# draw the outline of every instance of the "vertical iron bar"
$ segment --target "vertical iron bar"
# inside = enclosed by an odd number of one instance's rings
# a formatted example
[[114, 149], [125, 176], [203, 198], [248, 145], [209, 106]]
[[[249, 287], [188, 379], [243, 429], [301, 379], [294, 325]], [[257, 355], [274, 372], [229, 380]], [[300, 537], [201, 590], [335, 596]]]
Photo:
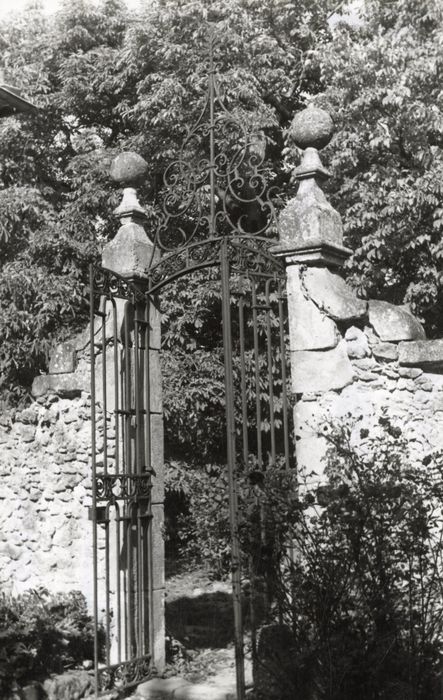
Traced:
[[[126, 499], [124, 517], [126, 518], [125, 522], [126, 552], [126, 564], [127, 598], [126, 603], [127, 633], [127, 651], [128, 659], [132, 658], [133, 630], [133, 573], [132, 566], [133, 562], [132, 551], [132, 508], [129, 500]], [[126, 459], [126, 474], [133, 474], [132, 463], [132, 452], [131, 448], [132, 432], [131, 428], [132, 418], [132, 390], [130, 352], [130, 334], [128, 316], [128, 310], [125, 305], [124, 325], [125, 347], [125, 401], [126, 443], [125, 447]]]
[[107, 362], [106, 353], [106, 318], [107, 300], [104, 296], [103, 306], [102, 329], [102, 399], [103, 403], [102, 407], [103, 427], [103, 469], [105, 474], [107, 474], [107, 423], [106, 419], [107, 415], [107, 383], [106, 379], [107, 367], [106, 360]]
[[[140, 439], [141, 417], [141, 410], [139, 376], [139, 310], [139, 302], [135, 302], [134, 325], [133, 358], [135, 417], [135, 474], [140, 475], [142, 466], [140, 457], [141, 443]], [[134, 601], [134, 615], [136, 626], [136, 655], [141, 656], [142, 640], [141, 609], [141, 555], [140, 528], [140, 503], [136, 502], [134, 506], [136, 511], [135, 528], [135, 560], [134, 583], [135, 590]]]
[[[154, 311], [155, 299], [146, 294], [145, 301], [145, 382], [144, 386], [145, 390], [145, 466], [149, 473], [153, 466], [151, 452], [152, 443], [151, 428], [151, 406], [150, 383], [150, 361], [151, 349], [150, 345], [151, 341], [150, 312], [152, 306]], [[154, 651], [154, 633], [153, 622], [154, 618], [153, 597], [153, 579], [152, 542], [152, 496], [150, 493], [147, 517], [144, 528], [145, 544], [145, 552], [146, 560], [144, 568], [144, 576], [146, 576], [146, 582], [148, 601], [145, 595], [145, 621], [149, 634], [148, 640], [149, 652], [152, 658]]]
[[279, 278], [278, 295], [279, 321], [280, 349], [281, 359], [282, 402], [283, 418], [284, 443], [285, 463], [286, 469], [290, 469], [289, 425], [288, 414], [287, 380], [286, 361], [286, 347], [285, 338], [284, 315], [284, 309], [283, 282]]
[[216, 224], [215, 217], [215, 137], [214, 133], [215, 127], [215, 113], [214, 115], [215, 101], [214, 70], [212, 37], [210, 37], [210, 56], [209, 79], [209, 149], [210, 147], [209, 162], [210, 190], [210, 206], [209, 229], [209, 236], [211, 237], [215, 235]]
[[[245, 306], [245, 298], [243, 293], [239, 301], [239, 326], [240, 348], [241, 386], [242, 416], [243, 450], [244, 469], [248, 469], [249, 457], [248, 430], [247, 399], [246, 382], [246, 361], [245, 356], [246, 352], [245, 341], [245, 316], [244, 312]], [[252, 555], [250, 555], [248, 564], [251, 587], [249, 599], [249, 606], [251, 637], [252, 658], [256, 659], [256, 649], [257, 645], [256, 632], [255, 595], [255, 575]]]
[[106, 511], [106, 521], [104, 525], [105, 529], [105, 604], [106, 628], [106, 664], [110, 665], [110, 653], [111, 649], [110, 638], [110, 550], [109, 527], [109, 513], [107, 508]]
[[[121, 454], [122, 460], [121, 469], [121, 473], [128, 474], [126, 446], [128, 438], [127, 431], [127, 419], [124, 411], [126, 410], [125, 367], [126, 345], [126, 322], [123, 320], [122, 348], [120, 354], [120, 392], [121, 410], [122, 450]], [[124, 633], [124, 660], [127, 660], [128, 636], [128, 626], [127, 603], [128, 592], [127, 575], [123, 561], [123, 553], [122, 551], [121, 563], [123, 583], [123, 600], [122, 609]], [[123, 500], [120, 516], [120, 522], [119, 526], [121, 538], [120, 539], [125, 545], [127, 507], [126, 500]]]
[[269, 410], [270, 427], [271, 449], [271, 456], [272, 464], [275, 465], [276, 459], [275, 419], [274, 404], [273, 368], [272, 365], [273, 360], [272, 351], [272, 343], [271, 332], [272, 334], [271, 321], [270, 286], [271, 280], [267, 280], [265, 284], [266, 328], [267, 355], [268, 373], [268, 388]]
[[227, 462], [228, 476], [232, 563], [232, 581], [234, 616], [237, 700], [244, 700], [245, 687], [243, 635], [241, 588], [241, 572], [240, 549], [238, 526], [238, 505], [235, 442], [235, 418], [233, 378], [231, 322], [229, 264], [227, 242], [224, 238], [221, 248], [221, 262], [222, 310], [223, 340], [225, 374], [226, 416], [227, 438]]
[[261, 400], [260, 377], [260, 367], [259, 348], [258, 329], [257, 296], [256, 282], [254, 278], [252, 281], [252, 303], [253, 325], [254, 354], [255, 374], [256, 411], [256, 423], [257, 445], [257, 454], [258, 468], [262, 469], [263, 464], [262, 459], [262, 446], [261, 423]]
[[[114, 344], [113, 351], [114, 373], [114, 421], [115, 441], [114, 474], [120, 473], [120, 417], [119, 410], [123, 407], [120, 406], [119, 377], [119, 346], [117, 309], [115, 299], [112, 297], [113, 319], [113, 330]], [[116, 615], [115, 613], [117, 632], [117, 655], [119, 664], [122, 660], [121, 653], [121, 640], [122, 634], [121, 613], [121, 592], [120, 569], [120, 530], [121, 526], [120, 515], [120, 510], [117, 502], [115, 505], [115, 532], [116, 540], [115, 545], [116, 549], [115, 553], [116, 565]]]
[[132, 527], [133, 511], [131, 502], [127, 500], [126, 507], [125, 529], [126, 549], [126, 560], [127, 600], [127, 617], [128, 637], [126, 641], [127, 643], [127, 660], [131, 660], [133, 653], [133, 568], [132, 543]]
[[96, 420], [95, 399], [96, 395], [95, 376], [94, 330], [94, 276], [93, 267], [91, 264], [89, 277], [90, 291], [90, 352], [91, 374], [91, 455], [92, 481], [92, 513], [93, 535], [93, 609], [94, 631], [94, 673], [95, 695], [98, 696], [99, 689], [98, 676], [98, 588], [97, 576], [98, 574], [97, 557], [97, 501], [96, 478]]
[[117, 603], [117, 644], [118, 662], [121, 663], [122, 659], [122, 641], [121, 636], [122, 632], [121, 617], [122, 612], [121, 607], [121, 585], [120, 578], [121, 574], [120, 563], [120, 549], [121, 539], [120, 535], [121, 529], [121, 516], [120, 507], [117, 501], [115, 505], [115, 516], [116, 538], [116, 569]]
[[[107, 359], [106, 355], [107, 347], [106, 327], [107, 323], [107, 307], [108, 299], [104, 297], [103, 305], [102, 328], [102, 342], [101, 346], [102, 352], [102, 409], [103, 431], [103, 471], [106, 475], [108, 471], [108, 447], [107, 418]], [[105, 617], [106, 639], [106, 664], [110, 664], [111, 639], [110, 628], [111, 615], [110, 610], [110, 551], [109, 528], [109, 514], [107, 511], [105, 526]]]
[[249, 459], [248, 432], [247, 402], [246, 383], [245, 350], [244, 308], [245, 302], [243, 293], [239, 300], [239, 325], [240, 347], [241, 388], [242, 418], [243, 450], [243, 455], [244, 467], [247, 468]]
[[119, 345], [117, 321], [117, 311], [115, 301], [113, 298], [113, 324], [114, 346], [114, 410], [115, 448], [115, 456], [114, 461], [115, 465], [114, 469], [115, 473], [119, 473], [120, 462], [119, 449], [120, 442], [119, 439], [120, 435], [119, 416], [118, 410], [120, 409], [119, 400]]

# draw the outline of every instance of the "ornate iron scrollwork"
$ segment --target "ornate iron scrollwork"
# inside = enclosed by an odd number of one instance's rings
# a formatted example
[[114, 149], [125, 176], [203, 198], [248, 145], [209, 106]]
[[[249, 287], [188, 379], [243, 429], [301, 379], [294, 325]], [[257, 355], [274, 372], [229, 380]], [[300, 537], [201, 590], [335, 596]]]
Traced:
[[[269, 179], [269, 170], [266, 165], [267, 136], [260, 130], [249, 131], [243, 119], [227, 110], [213, 58], [216, 39], [213, 33], [210, 38], [210, 65], [207, 94], [200, 114], [195, 125], [188, 130], [181, 146], [178, 158], [167, 167], [163, 180], [164, 188], [161, 196], [161, 210], [154, 240], [154, 247], [150, 270], [152, 288], [158, 286], [162, 278], [166, 278], [170, 273], [214, 263], [217, 256], [213, 246], [207, 245], [211, 240], [215, 245], [220, 236], [264, 237], [277, 227]], [[162, 263], [152, 264], [157, 250], [162, 252], [167, 261], [168, 269]], [[201, 247], [195, 246], [200, 241]]]
[[127, 299], [131, 299], [134, 301], [145, 301], [145, 296], [136, 286], [116, 273], [99, 266], [93, 266], [93, 284], [95, 292], [106, 296], [110, 298], [113, 297]]
[[120, 499], [131, 500], [139, 500], [148, 499], [152, 488], [151, 479], [151, 471], [143, 474], [137, 474], [133, 475], [127, 474], [99, 474], [96, 478], [96, 494], [97, 500], [113, 503]]
[[151, 659], [151, 655], [146, 655], [141, 657], [125, 662], [108, 666], [98, 670], [98, 692], [102, 694], [115, 688], [126, 688], [153, 677], [155, 670], [152, 665]]

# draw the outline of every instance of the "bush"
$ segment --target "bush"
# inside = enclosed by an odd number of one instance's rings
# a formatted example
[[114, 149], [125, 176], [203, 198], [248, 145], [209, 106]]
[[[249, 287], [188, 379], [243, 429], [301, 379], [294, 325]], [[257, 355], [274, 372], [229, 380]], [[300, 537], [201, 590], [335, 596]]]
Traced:
[[[293, 665], [280, 670], [281, 697], [295, 697], [350, 700], [358, 696], [361, 700], [386, 699], [437, 700], [439, 693], [439, 659], [443, 643], [442, 457], [440, 453], [426, 456], [422, 465], [411, 460], [407, 443], [400, 428], [383, 415], [377, 425], [369, 429], [359, 421], [345, 423], [326, 429], [329, 446], [324, 483], [313, 485], [312, 474], [299, 484], [299, 493], [264, 482], [261, 501], [268, 516], [274, 520], [274, 555], [272, 566], [275, 582], [273, 593], [280, 619], [291, 633]], [[294, 544], [293, 550], [280, 545], [290, 539]]]
[[[383, 415], [377, 424], [367, 428], [360, 420], [324, 427], [329, 446], [324, 478], [321, 484], [308, 473], [296, 483], [296, 475], [276, 466], [262, 474], [255, 471], [239, 476], [240, 534], [244, 558], [244, 572], [252, 568], [251, 584], [268, 595], [267, 622], [280, 621], [290, 633], [291, 643], [285, 643], [285, 665], [272, 671], [281, 690], [277, 698], [293, 697], [316, 698], [324, 700], [381, 699], [437, 700], [439, 696], [439, 660], [443, 647], [443, 552], [442, 507], [443, 501], [442, 454], [428, 454], [420, 464], [413, 460], [401, 429]], [[230, 544], [227, 488], [224, 467], [208, 467], [206, 471], [188, 469], [178, 464], [169, 474], [169, 488], [186, 494], [187, 510], [179, 525], [181, 551], [203, 559], [222, 574], [228, 574]], [[257, 669], [266, 665], [266, 659], [256, 659]], [[294, 663], [286, 663], [289, 648]], [[278, 653], [270, 665], [278, 665]]]
[[196, 565], [204, 564], [215, 576], [222, 577], [229, 572], [230, 548], [229, 507], [227, 480], [224, 467], [219, 465], [211, 465], [204, 469], [194, 468], [181, 462], [175, 461], [169, 464], [166, 470], [166, 495], [165, 504], [166, 526], [166, 551]]
[[60, 673], [67, 669], [77, 665], [86, 659], [92, 659], [94, 654], [94, 631], [92, 619], [88, 614], [85, 599], [82, 593], [77, 591], [61, 594], [50, 594], [45, 588], [27, 592], [17, 597], [1, 594], [0, 599], [0, 691], [1, 698], [10, 691], [15, 682], [23, 686], [30, 681], [42, 679], [53, 673]]

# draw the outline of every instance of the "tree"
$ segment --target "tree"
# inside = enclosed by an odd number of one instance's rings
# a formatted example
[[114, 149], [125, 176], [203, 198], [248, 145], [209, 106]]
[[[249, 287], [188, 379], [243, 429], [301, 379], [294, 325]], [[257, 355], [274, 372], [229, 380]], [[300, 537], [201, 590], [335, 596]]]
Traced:
[[332, 145], [330, 162], [333, 175], [330, 194], [343, 217], [347, 242], [354, 252], [348, 267], [349, 281], [366, 295], [398, 303], [409, 303], [432, 335], [441, 335], [443, 328], [442, 304], [443, 158], [443, 107], [441, 87], [443, 28], [443, 9], [439, 0], [383, 2], [379, 0], [368, 0], [363, 6], [359, 25], [343, 23], [335, 28], [333, 41], [318, 52], [311, 59], [321, 73], [324, 89], [322, 99], [332, 110], [337, 123], [337, 135]]
[[[257, 0], [219, 0], [208, 9], [206, 2], [160, 1], [151, 3], [139, 14], [131, 13], [117, 0], [104, 0], [97, 8], [79, 0], [64, 4], [61, 14], [46, 17], [36, 1], [25, 14], [2, 26], [2, 63], [8, 83], [16, 85], [42, 108], [41, 116], [5, 119], [0, 126], [2, 157], [0, 187], [2, 263], [0, 285], [0, 328], [4, 342], [0, 358], [3, 396], [22, 395], [34, 375], [45, 367], [47, 350], [54, 340], [67, 336], [86, 321], [87, 307], [83, 292], [88, 262], [97, 258], [102, 244], [117, 230], [111, 213], [118, 200], [107, 178], [109, 163], [118, 150], [136, 150], [148, 161], [150, 177], [142, 194], [144, 201], [155, 207], [160, 203], [164, 170], [177, 155], [187, 126], [196, 121], [204, 99], [208, 72], [208, 32], [212, 30], [224, 39], [214, 50], [226, 105], [249, 126], [266, 132], [266, 164], [271, 180], [282, 186], [290, 176], [284, 162], [282, 130], [303, 100], [303, 91], [315, 92], [318, 88], [318, 75], [306, 76], [303, 68], [306, 53], [328, 34], [328, 3], [308, 3], [302, 0], [284, 6], [277, 0], [263, 4]], [[198, 149], [185, 153], [191, 164], [198, 158]]]
[[[85, 3], [67, 4], [66, 12], [54, 18], [45, 17], [37, 3], [4, 27], [2, 34], [2, 62], [7, 80], [32, 98], [42, 108], [38, 116], [11, 117], [2, 121], [0, 127], [2, 158], [0, 176], [0, 205], [2, 216], [0, 231], [1, 261], [0, 292], [0, 327], [3, 340], [0, 354], [1, 394], [5, 399], [21, 398], [39, 369], [45, 368], [49, 347], [54, 340], [70, 334], [87, 321], [87, 307], [83, 290], [88, 262], [96, 257], [100, 240], [110, 228], [110, 215], [115, 201], [107, 179], [108, 149], [113, 147], [112, 121], [103, 122], [99, 113], [94, 125], [91, 121], [92, 108], [84, 93], [79, 100], [77, 113], [68, 102], [77, 74], [77, 89], [81, 89], [80, 66], [101, 60], [110, 71], [125, 29], [125, 12], [122, 6], [111, 1], [104, 4], [103, 8], [92, 11]], [[88, 81], [89, 101], [95, 95], [97, 106], [101, 100], [96, 90], [99, 79], [97, 74], [95, 81]]]

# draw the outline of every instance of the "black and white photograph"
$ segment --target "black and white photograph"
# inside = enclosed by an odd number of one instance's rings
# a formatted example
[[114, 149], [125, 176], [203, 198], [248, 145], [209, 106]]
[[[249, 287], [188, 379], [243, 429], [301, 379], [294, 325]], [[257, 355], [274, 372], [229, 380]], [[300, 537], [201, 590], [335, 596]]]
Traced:
[[0, 0], [0, 700], [443, 700], [443, 0]]

